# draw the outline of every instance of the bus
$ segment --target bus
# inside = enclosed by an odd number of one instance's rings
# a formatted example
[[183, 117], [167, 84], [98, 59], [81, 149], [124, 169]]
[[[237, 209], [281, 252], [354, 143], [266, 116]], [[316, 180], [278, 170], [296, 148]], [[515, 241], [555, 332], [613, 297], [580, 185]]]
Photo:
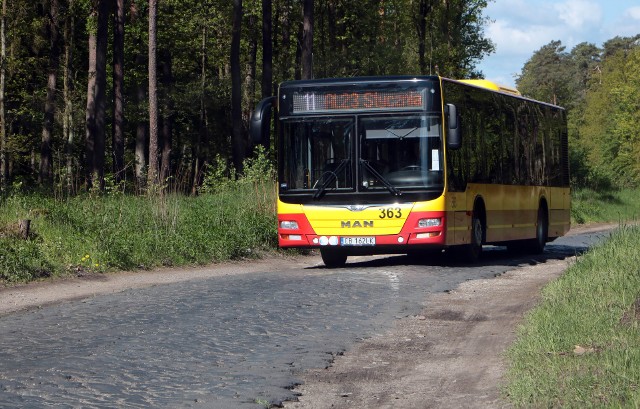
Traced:
[[277, 96], [264, 99], [257, 105], [251, 119], [250, 132], [252, 140], [269, 148], [272, 113], [275, 119], [278, 187], [277, 212], [279, 246], [283, 248], [318, 248], [326, 267], [341, 267], [351, 255], [402, 254], [428, 255], [433, 252], [450, 251], [471, 263], [479, 259], [483, 245], [499, 245], [541, 254], [547, 242], [565, 234], [570, 229], [570, 188], [566, 113], [562, 107], [522, 97], [514, 88], [502, 87], [485, 80], [453, 80], [438, 76], [396, 76], [302, 80], [284, 82], [279, 87]]

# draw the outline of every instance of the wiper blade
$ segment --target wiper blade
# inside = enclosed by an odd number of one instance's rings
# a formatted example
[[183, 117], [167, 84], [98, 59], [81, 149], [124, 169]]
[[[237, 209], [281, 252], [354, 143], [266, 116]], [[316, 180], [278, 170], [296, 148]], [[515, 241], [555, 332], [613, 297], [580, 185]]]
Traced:
[[322, 175], [316, 182], [314, 185], [314, 187], [322, 180], [324, 179], [324, 182], [318, 187], [314, 193], [313, 198], [316, 199], [320, 198], [326, 190], [327, 188], [333, 181], [337, 179], [338, 175], [346, 166], [350, 161], [350, 159], [343, 159], [334, 171], [325, 171]]
[[[404, 128], [400, 129], [388, 128], [385, 129], [386, 131], [394, 136], [399, 139], [402, 140], [408, 135], [418, 129], [418, 127], [415, 127], [411, 128]], [[402, 134], [398, 133], [402, 130]]]
[[402, 192], [395, 187], [376, 170], [374, 166], [373, 166], [367, 161], [363, 159], [360, 159], [360, 163], [377, 179], [388, 189], [390, 193], [396, 196], [402, 195]]

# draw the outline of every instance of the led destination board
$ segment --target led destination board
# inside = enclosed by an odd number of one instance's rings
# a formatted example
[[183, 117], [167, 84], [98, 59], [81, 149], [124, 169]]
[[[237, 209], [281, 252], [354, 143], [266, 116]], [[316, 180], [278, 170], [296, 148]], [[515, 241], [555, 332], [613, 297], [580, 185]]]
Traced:
[[350, 111], [355, 110], [362, 111], [423, 109], [425, 101], [424, 95], [426, 90], [404, 90], [400, 91], [377, 91], [355, 92], [315, 92], [293, 93], [293, 113], [309, 113], [343, 111]]

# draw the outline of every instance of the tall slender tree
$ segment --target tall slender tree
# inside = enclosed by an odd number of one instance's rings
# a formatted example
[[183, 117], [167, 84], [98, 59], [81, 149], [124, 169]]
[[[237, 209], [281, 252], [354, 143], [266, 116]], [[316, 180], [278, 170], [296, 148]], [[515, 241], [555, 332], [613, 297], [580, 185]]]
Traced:
[[47, 79], [47, 90], [44, 111], [44, 117], [40, 153], [40, 161], [39, 182], [44, 185], [51, 185], [53, 178], [53, 152], [52, 148], [53, 140], [53, 131], [55, 116], [56, 87], [60, 56], [59, 41], [59, 22], [60, 6], [58, 0], [51, 0], [48, 12], [48, 17], [47, 32], [50, 42], [50, 49]]
[[158, 102], [157, 79], [157, 22], [158, 0], [149, 0], [149, 29], [148, 33], [149, 37], [148, 42], [148, 69], [149, 91], [149, 159], [148, 180], [149, 186], [156, 186], [159, 182], [159, 160], [158, 155], [159, 151], [158, 128]]
[[64, 102], [63, 125], [64, 148], [66, 167], [65, 173], [66, 185], [69, 194], [73, 192], [74, 184], [73, 166], [74, 162], [73, 153], [73, 144], [75, 135], [74, 122], [74, 114], [73, 98], [72, 98], [74, 87], [72, 63], [75, 44], [74, 38], [75, 24], [75, 18], [74, 13], [75, 5], [74, 0], [69, 0], [64, 27], [64, 60], [63, 83], [63, 98]]
[[[243, 110], [243, 124], [248, 124], [254, 103], [256, 80], [256, 72], [258, 43], [256, 34], [254, 34], [249, 36], [246, 65], [245, 74]], [[257, 18], [255, 14], [250, 13], [246, 30], [251, 33], [257, 33], [256, 26], [256, 22]]]
[[303, 21], [302, 44], [302, 54], [301, 58], [302, 66], [302, 79], [309, 79], [313, 78], [313, 43], [314, 9], [314, 4], [313, 0], [303, 0]]
[[232, 150], [233, 162], [236, 172], [242, 172], [242, 167], [244, 156], [244, 150], [245, 146], [243, 137], [242, 114], [242, 100], [240, 58], [241, 32], [242, 12], [242, 0], [233, 0], [233, 6], [232, 29], [231, 52], [231, 58], [230, 62], [231, 70], [232, 93], [231, 100], [232, 138]]
[[162, 83], [164, 91], [163, 101], [161, 143], [160, 149], [161, 153], [160, 174], [161, 181], [167, 181], [171, 174], [171, 156], [173, 133], [174, 110], [173, 101], [173, 87], [174, 81], [172, 65], [172, 54], [170, 50], [166, 49], [162, 51]]
[[416, 21], [415, 23], [418, 40], [418, 53], [419, 69], [421, 74], [429, 74], [429, 68], [427, 64], [426, 53], [426, 43], [427, 23], [427, 19], [432, 7], [430, 0], [420, 0], [418, 13], [416, 15]]
[[[146, 87], [148, 83], [143, 75], [138, 74], [134, 80], [134, 97], [136, 108], [136, 121], [134, 157], [135, 155], [134, 174], [138, 188], [141, 189], [146, 185], [146, 177], [145, 172], [147, 163], [146, 160], [147, 151], [148, 117], [147, 112], [142, 113], [144, 107], [147, 101], [147, 89]], [[138, 30], [133, 37], [136, 50], [134, 61], [136, 67], [143, 67], [146, 63], [146, 54], [143, 50], [142, 32]], [[134, 26], [138, 25], [142, 19], [141, 12], [137, 1], [132, 0], [130, 3], [129, 13], [131, 25]]]
[[7, 144], [8, 140], [7, 135], [6, 119], [5, 96], [5, 89], [6, 85], [5, 81], [6, 77], [6, 22], [7, 0], [2, 0], [2, 14], [0, 17], [0, 189], [5, 190], [8, 184], [8, 163]]
[[96, 30], [97, 12], [96, 4], [92, 2], [92, 8], [89, 15], [87, 27], [88, 31], [88, 62], [87, 87], [85, 117], [85, 175], [87, 188], [91, 188], [93, 184], [93, 179], [92, 174], [94, 167], [95, 135], [96, 130], [95, 113], [95, 107], [96, 103], [95, 98], [96, 66], [96, 54], [97, 34]]
[[262, 0], [262, 42], [263, 48], [262, 59], [262, 97], [265, 98], [272, 95], [273, 69], [273, 51], [272, 28], [272, 0]]
[[110, 6], [110, 0], [98, 0], [98, 12], [97, 25], [96, 48], [95, 101], [95, 127], [93, 175], [97, 180], [94, 181], [102, 191], [104, 188], [105, 156], [106, 120], [106, 92], [107, 80], [106, 75], [109, 14], [111, 10]]
[[113, 101], [114, 99], [113, 114], [112, 143], [113, 157], [113, 170], [116, 182], [121, 181], [124, 177], [124, 147], [125, 143], [124, 132], [124, 66], [125, 26], [125, 10], [124, 0], [116, 0], [115, 4], [113, 42]]

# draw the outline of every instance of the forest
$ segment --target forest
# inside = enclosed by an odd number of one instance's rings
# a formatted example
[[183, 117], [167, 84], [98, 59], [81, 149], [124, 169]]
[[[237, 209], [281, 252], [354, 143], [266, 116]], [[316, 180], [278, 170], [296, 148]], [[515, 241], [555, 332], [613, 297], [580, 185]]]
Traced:
[[560, 41], [552, 41], [542, 47], [526, 62], [515, 84], [523, 94], [543, 101], [555, 103], [565, 107], [568, 113], [572, 182], [573, 187], [585, 187], [600, 191], [640, 187], [640, 70], [640, 34], [630, 37], [615, 37], [607, 41], [600, 47], [594, 44], [584, 42], [576, 45], [569, 52]]
[[495, 48], [483, 34], [487, 20], [482, 13], [487, 4], [486, 0], [368, 0], [362, 1], [316, 0], [3, 0], [0, 34], [0, 182], [3, 192], [28, 188], [64, 196], [114, 186], [127, 192], [144, 192], [154, 185], [189, 194], [197, 192], [208, 172], [222, 173], [232, 179], [242, 176], [244, 161], [254, 153], [246, 128], [254, 105], [263, 97], [272, 95], [281, 81], [301, 78], [399, 74], [438, 74], [453, 78], [481, 78], [475, 65]]

